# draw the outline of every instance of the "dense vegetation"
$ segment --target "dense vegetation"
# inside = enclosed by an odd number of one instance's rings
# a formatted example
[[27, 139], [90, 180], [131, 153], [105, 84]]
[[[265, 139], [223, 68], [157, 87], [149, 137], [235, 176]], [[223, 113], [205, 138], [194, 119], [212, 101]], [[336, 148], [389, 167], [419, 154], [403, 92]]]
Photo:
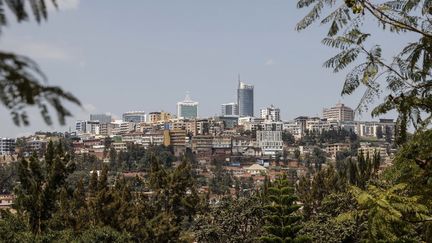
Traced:
[[[376, 115], [395, 109], [398, 113], [396, 141], [398, 150], [392, 165], [384, 169], [378, 154], [349, 154], [337, 157], [335, 165], [326, 162], [318, 149], [304, 163], [314, 164], [307, 177], [303, 177], [294, 185], [284, 176], [270, 183], [267, 178], [261, 188], [254, 188], [247, 182], [237, 182], [219, 165], [215, 164], [212, 181], [204, 181], [195, 173], [200, 167], [189, 153], [175, 166], [170, 148], [157, 147], [146, 150], [131, 145], [125, 153], [109, 150], [111, 161], [105, 164], [93, 157], [74, 155], [68, 146], [68, 140], [58, 144], [50, 143], [43, 157], [35, 155], [20, 160], [0, 169], [1, 193], [14, 192], [17, 198], [12, 211], [0, 211], [0, 242], [191, 242], [196, 240], [204, 242], [432, 242], [432, 131], [430, 125], [432, 104], [430, 71], [432, 67], [431, 0], [400, 0], [378, 3], [368, 0], [299, 0], [298, 8], [312, 6], [312, 11], [298, 24], [298, 29], [304, 29], [319, 19], [324, 6], [330, 7], [330, 14], [320, 21], [331, 25], [324, 44], [341, 49], [339, 53], [324, 64], [337, 72], [351, 64], [357, 64], [347, 75], [342, 94], [349, 94], [362, 85], [367, 89], [359, 107], [360, 109], [379, 93], [386, 91], [385, 101], [371, 112]], [[16, 118], [24, 104], [37, 104], [46, 114], [46, 107], [35, 98], [47, 91], [56, 91], [60, 97], [47, 100], [59, 110], [61, 119], [68, 114], [58, 102], [62, 97], [77, 102], [74, 98], [55, 89], [43, 89], [22, 72], [32, 61], [3, 54], [1, 69], [9, 70], [2, 82], [13, 82], [7, 86], [25, 88], [0, 90], [2, 101]], [[408, 44], [387, 63], [381, 55], [381, 47], [367, 42], [373, 37], [361, 29], [363, 20], [373, 18], [386, 30], [398, 33], [410, 33], [418, 37], [418, 41]], [[337, 131], [318, 135], [309, 134], [306, 143], [330, 142], [345, 139], [355, 141], [355, 137]], [[7, 5], [21, 21], [27, 18], [22, 1], [8, 1]], [[46, 18], [44, 1], [31, 0], [37, 21]], [[198, 183], [209, 186], [208, 193], [198, 193]], [[142, 172], [131, 178], [124, 175], [122, 171]], [[412, 124], [415, 132], [409, 137], [407, 127]], [[292, 137], [285, 133], [284, 140], [292, 144]], [[26, 121], [26, 115], [20, 115], [15, 121]], [[5, 5], [0, 0], [1, 14]], [[233, 183], [237, 193], [231, 193]], [[24, 92], [34, 89], [38, 92]], [[24, 80], [25, 86], [18, 85]]]

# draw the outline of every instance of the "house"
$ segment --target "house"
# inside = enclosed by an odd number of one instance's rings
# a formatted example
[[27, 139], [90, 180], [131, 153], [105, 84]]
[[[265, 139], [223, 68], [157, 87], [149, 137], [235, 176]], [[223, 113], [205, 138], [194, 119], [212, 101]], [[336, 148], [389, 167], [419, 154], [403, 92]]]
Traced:
[[10, 194], [6, 194], [4, 195], [0, 195], [0, 209], [9, 209], [13, 206], [12, 205], [15, 198], [15, 196]]
[[250, 166], [246, 168], [245, 167], [245, 171], [251, 174], [252, 175], [258, 175], [267, 174], [267, 169], [265, 167], [258, 164], [254, 164]]

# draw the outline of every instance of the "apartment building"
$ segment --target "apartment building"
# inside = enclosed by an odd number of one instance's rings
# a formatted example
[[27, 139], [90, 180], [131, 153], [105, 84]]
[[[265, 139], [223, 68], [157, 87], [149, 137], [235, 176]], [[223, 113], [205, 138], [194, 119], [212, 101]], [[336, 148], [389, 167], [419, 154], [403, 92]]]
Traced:
[[280, 121], [281, 121], [280, 113], [280, 109], [275, 107], [274, 105], [269, 106], [271, 107], [267, 107], [265, 108], [260, 110], [260, 117], [263, 119], [275, 122]]
[[274, 156], [279, 153], [282, 154], [283, 149], [282, 132], [283, 131], [257, 131], [256, 134], [256, 138], [258, 147], [261, 148], [263, 155], [267, 155]]
[[15, 153], [15, 147], [16, 143], [15, 139], [9, 138], [0, 138], [0, 155], [10, 155]]

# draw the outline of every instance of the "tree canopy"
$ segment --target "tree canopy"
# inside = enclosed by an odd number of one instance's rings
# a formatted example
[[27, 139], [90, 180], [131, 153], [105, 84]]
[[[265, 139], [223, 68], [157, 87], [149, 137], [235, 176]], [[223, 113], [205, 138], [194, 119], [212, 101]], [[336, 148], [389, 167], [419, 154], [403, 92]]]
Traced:
[[[333, 48], [339, 49], [339, 53], [327, 60], [323, 66], [337, 72], [352, 67], [346, 76], [341, 94], [346, 95], [351, 94], [360, 87], [364, 87], [365, 91], [356, 110], [361, 111], [367, 109], [369, 104], [374, 101], [381, 95], [385, 95], [383, 102], [372, 110], [372, 115], [377, 116], [392, 110], [397, 111], [399, 115], [397, 121], [397, 137], [396, 141], [399, 145], [407, 140], [407, 127], [410, 123], [417, 129], [424, 129], [431, 123], [432, 99], [431, 94], [432, 44], [432, 3], [428, 0], [420, 0], [416, 1], [408, 0], [384, 1], [362, 0], [300, 0], [296, 3], [298, 8], [310, 8], [309, 12], [296, 26], [296, 30], [302, 30], [317, 22], [330, 25], [327, 35], [322, 41], [323, 44]], [[408, 43], [400, 50], [390, 50], [394, 55], [389, 59], [384, 57], [382, 53], [385, 46], [375, 43], [369, 23], [363, 24], [371, 19], [376, 21], [378, 27], [395, 34], [411, 33], [417, 41]]]

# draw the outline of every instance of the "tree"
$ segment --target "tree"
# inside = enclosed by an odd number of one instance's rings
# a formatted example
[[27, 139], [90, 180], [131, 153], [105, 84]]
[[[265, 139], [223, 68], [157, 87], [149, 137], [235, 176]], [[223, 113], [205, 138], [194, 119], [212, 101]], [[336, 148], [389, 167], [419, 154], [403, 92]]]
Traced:
[[[380, 94], [385, 93], [384, 102], [373, 109], [372, 115], [375, 116], [386, 113], [391, 110], [395, 110], [399, 113], [396, 125], [396, 143], [401, 144], [407, 141], [407, 127], [410, 122], [417, 129], [425, 129], [432, 120], [431, 74], [432, 64], [432, 34], [431, 5], [429, 0], [423, 0], [413, 1], [409, 0], [391, 1], [356, 0], [333, 1], [325, 0], [298, 0], [297, 7], [302, 8], [313, 6], [309, 13], [297, 24], [297, 30], [305, 29], [318, 19], [323, 24], [331, 24], [327, 36], [322, 43], [328, 46], [339, 49], [339, 53], [324, 63], [324, 67], [332, 68], [334, 72], [339, 72], [352, 64], [355, 65], [346, 76], [341, 95], [350, 95], [361, 86], [365, 86], [365, 92], [359, 103], [358, 110], [364, 110]], [[419, 39], [415, 42], [407, 43], [402, 49], [397, 51], [392, 58], [385, 60], [382, 54], [382, 47], [371, 42], [372, 35], [366, 32], [366, 28], [371, 25], [362, 25], [370, 19], [374, 19], [383, 30], [398, 34], [407, 33]], [[322, 12], [330, 12], [327, 16], [321, 17]], [[324, 10], [326, 6], [330, 11]]]
[[[71, 94], [56, 86], [52, 86], [46, 85], [47, 79], [46, 75], [42, 72], [37, 63], [27, 57], [3, 51], [0, 54], [0, 103], [6, 107], [6, 109], [10, 111], [13, 121], [16, 125], [29, 125], [29, 118], [26, 109], [29, 106], [34, 106], [38, 108], [43, 119], [49, 125], [53, 124], [52, 119], [49, 113], [49, 107], [55, 110], [60, 124], [65, 124], [65, 118], [71, 115], [70, 111], [64, 106], [63, 101], [67, 101], [77, 105], [81, 105], [79, 100]], [[20, 0], [9, 0], [4, 2], [0, 2], [0, 30], [6, 26], [9, 21], [7, 16], [13, 15], [19, 23], [29, 20], [27, 4], [29, 4], [35, 20], [40, 23], [48, 18], [47, 1], [43, 0], [30, 0], [26, 1]], [[52, 0], [52, 5], [57, 6], [56, 1]]]
[[241, 197], [237, 199], [234, 199], [230, 197], [223, 198], [218, 204], [209, 205], [209, 209], [198, 216], [194, 228], [197, 242], [255, 242], [257, 237], [262, 233], [262, 218], [263, 214], [262, 205], [262, 201], [257, 196], [252, 196], [250, 197]]
[[295, 139], [294, 135], [287, 131], [283, 131], [285, 132], [282, 132], [282, 138], [283, 142], [289, 144], [293, 144], [295, 143]]
[[293, 193], [294, 191], [286, 178], [279, 178], [269, 186], [266, 196], [265, 194], [266, 202], [264, 209], [264, 216], [265, 224], [264, 226], [265, 234], [259, 239], [263, 242], [308, 242], [307, 238], [298, 234], [301, 228], [300, 224], [301, 216], [296, 213], [301, 206], [295, 204], [297, 198]]
[[295, 160], [300, 160], [300, 154], [301, 156], [300, 150], [296, 149], [294, 152], [294, 157], [297, 159]]
[[67, 176], [73, 171], [73, 162], [69, 162], [69, 156], [64, 154], [59, 149], [53, 152], [54, 144], [50, 142], [48, 151], [43, 162], [39, 161], [35, 153], [29, 161], [22, 159], [18, 168], [19, 184], [15, 193], [17, 197], [14, 206], [20, 216], [27, 218], [30, 225], [31, 231], [35, 234], [40, 234], [45, 231], [48, 225], [48, 221], [52, 218], [57, 207], [56, 202], [61, 191], [65, 184]]
[[17, 171], [17, 163], [11, 163], [0, 166], [0, 194], [9, 194], [13, 192], [13, 188], [18, 178]]
[[416, 232], [416, 224], [432, 219], [428, 214], [429, 210], [426, 206], [418, 202], [418, 197], [405, 196], [403, 192], [407, 186], [406, 184], [398, 184], [388, 188], [381, 188], [370, 184], [366, 190], [362, 190], [354, 186], [350, 188], [356, 198], [359, 208], [356, 210], [345, 213], [338, 216], [338, 220], [341, 221], [364, 217], [367, 223], [367, 239], [372, 242], [376, 242], [383, 239], [393, 242], [398, 241], [421, 241]]
[[311, 157], [311, 162], [314, 163], [315, 167], [316, 172], [317, 171], [321, 170], [322, 163], [323, 164], [324, 164], [326, 160], [325, 152], [320, 149], [315, 147], [313, 150]]

